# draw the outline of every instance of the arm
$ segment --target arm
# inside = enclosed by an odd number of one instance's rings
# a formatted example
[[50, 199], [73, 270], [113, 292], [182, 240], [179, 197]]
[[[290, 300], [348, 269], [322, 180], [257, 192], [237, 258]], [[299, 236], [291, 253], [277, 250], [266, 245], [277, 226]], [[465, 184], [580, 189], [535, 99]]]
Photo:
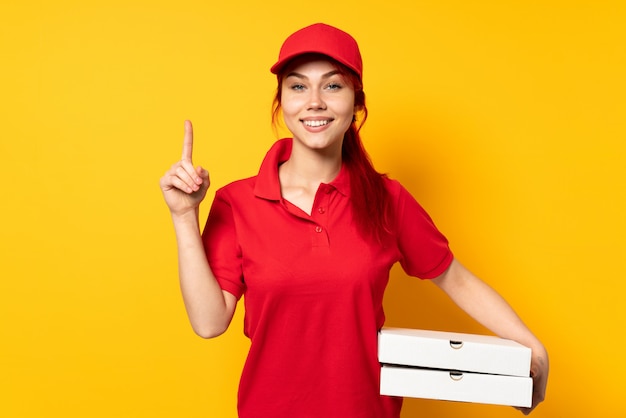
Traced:
[[198, 335], [204, 338], [211, 338], [221, 335], [228, 328], [235, 311], [237, 300], [231, 293], [222, 290], [213, 274], [206, 258], [199, 228], [197, 216], [177, 217], [172, 215], [177, 239], [180, 286], [187, 314], [193, 329]]
[[500, 337], [516, 341], [532, 349], [531, 368], [531, 375], [533, 379], [533, 405], [529, 408], [518, 408], [527, 416], [538, 404], [544, 400], [549, 369], [549, 362], [547, 352], [542, 344], [526, 326], [508, 303], [494, 290], [464, 267], [458, 261], [454, 260], [446, 271], [432, 281], [441, 289], [462, 309], [474, 319]]
[[190, 122], [186, 121], [182, 159], [171, 167], [159, 181], [166, 203], [170, 210], [175, 230], [177, 242], [180, 285], [187, 313], [192, 327], [197, 334], [205, 338], [215, 337], [223, 333], [228, 327], [233, 316], [237, 301], [234, 295], [222, 290], [212, 272], [207, 260], [200, 233], [198, 218], [198, 208], [205, 196], [210, 183], [207, 171], [200, 167], [195, 168], [192, 163], [193, 130]]

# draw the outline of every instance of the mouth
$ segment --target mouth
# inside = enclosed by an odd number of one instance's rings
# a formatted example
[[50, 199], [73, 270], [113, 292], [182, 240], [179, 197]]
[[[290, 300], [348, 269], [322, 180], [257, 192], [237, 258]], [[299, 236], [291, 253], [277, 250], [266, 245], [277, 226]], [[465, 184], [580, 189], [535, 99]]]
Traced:
[[320, 120], [301, 120], [301, 121], [305, 126], [310, 127], [316, 128], [317, 127], [321, 127], [327, 125], [331, 122], [332, 122], [332, 119], [324, 119]]

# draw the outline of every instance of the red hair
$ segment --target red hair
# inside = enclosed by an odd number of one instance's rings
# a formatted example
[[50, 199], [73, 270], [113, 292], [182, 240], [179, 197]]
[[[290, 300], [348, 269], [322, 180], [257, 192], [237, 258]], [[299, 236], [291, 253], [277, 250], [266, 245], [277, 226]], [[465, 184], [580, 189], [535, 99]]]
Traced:
[[[358, 230], [364, 237], [374, 239], [381, 243], [384, 237], [389, 233], [390, 216], [389, 205], [389, 194], [384, 181], [387, 176], [375, 170], [370, 158], [363, 145], [360, 135], [360, 130], [366, 120], [368, 115], [362, 81], [356, 73], [340, 63], [333, 61], [336, 66], [348, 83], [352, 85], [355, 92], [355, 107], [361, 117], [361, 121], [357, 121], [356, 115], [345, 134], [342, 145], [342, 159], [349, 173], [351, 186], [351, 203], [353, 214]], [[278, 85], [272, 108], [272, 122], [275, 128], [278, 123], [281, 107], [282, 81], [286, 73], [284, 70], [277, 74]]]

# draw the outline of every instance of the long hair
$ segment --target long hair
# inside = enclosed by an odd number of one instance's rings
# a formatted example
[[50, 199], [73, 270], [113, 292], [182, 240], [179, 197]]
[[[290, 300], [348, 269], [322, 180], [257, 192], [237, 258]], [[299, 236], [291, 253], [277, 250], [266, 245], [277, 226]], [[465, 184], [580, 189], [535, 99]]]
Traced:
[[[344, 135], [342, 146], [342, 159], [349, 173], [350, 181], [351, 205], [355, 222], [359, 231], [365, 238], [369, 238], [381, 243], [390, 230], [389, 194], [384, 180], [387, 176], [375, 170], [370, 158], [363, 145], [360, 135], [360, 130], [366, 120], [368, 115], [362, 81], [358, 75], [344, 65], [333, 61], [337, 68], [347, 81], [352, 85], [355, 92], [355, 107], [360, 118], [355, 117]], [[282, 82], [287, 71], [283, 71], [277, 75], [278, 85], [272, 108], [272, 122], [275, 129], [279, 122], [281, 109]]]

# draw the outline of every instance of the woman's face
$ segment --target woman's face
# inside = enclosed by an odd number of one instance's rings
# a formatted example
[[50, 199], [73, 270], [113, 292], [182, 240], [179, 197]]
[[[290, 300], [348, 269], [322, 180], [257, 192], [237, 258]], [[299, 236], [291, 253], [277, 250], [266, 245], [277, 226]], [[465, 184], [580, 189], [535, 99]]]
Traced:
[[353, 87], [338, 70], [332, 62], [324, 59], [316, 58], [298, 61], [289, 67], [282, 82], [281, 105], [285, 123], [296, 141], [311, 149], [322, 150], [340, 151], [344, 135], [352, 122], [355, 112], [355, 93]]

